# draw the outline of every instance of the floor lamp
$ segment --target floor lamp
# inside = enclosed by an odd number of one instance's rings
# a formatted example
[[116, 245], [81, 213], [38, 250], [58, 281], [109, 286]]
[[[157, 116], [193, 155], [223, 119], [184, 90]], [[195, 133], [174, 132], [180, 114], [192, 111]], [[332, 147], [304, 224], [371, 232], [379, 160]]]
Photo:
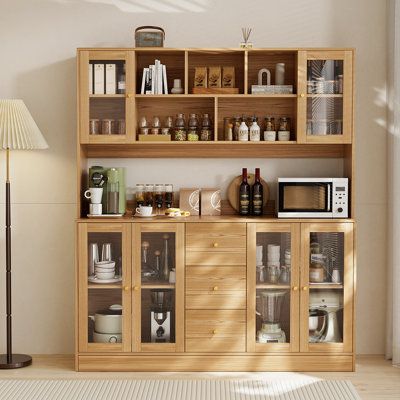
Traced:
[[10, 150], [24, 150], [43, 149], [48, 148], [47, 144], [26, 106], [22, 100], [18, 100], [0, 99], [0, 148], [6, 151], [6, 316], [6, 321], [7, 353], [0, 355], [0, 369], [11, 369], [24, 367], [32, 364], [32, 358], [28, 355], [12, 353], [12, 320], [11, 305], [12, 301], [11, 274], [11, 210], [9, 164], [10, 156]]

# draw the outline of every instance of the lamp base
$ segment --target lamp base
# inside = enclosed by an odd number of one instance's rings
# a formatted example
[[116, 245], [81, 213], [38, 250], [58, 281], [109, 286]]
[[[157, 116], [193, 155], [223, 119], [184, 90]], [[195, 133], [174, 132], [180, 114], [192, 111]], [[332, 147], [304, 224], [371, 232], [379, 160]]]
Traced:
[[9, 364], [7, 361], [7, 355], [5, 354], [1, 354], [0, 357], [0, 369], [11, 369], [22, 368], [28, 366], [32, 364], [32, 357], [28, 355], [20, 354], [12, 354], [11, 361]]

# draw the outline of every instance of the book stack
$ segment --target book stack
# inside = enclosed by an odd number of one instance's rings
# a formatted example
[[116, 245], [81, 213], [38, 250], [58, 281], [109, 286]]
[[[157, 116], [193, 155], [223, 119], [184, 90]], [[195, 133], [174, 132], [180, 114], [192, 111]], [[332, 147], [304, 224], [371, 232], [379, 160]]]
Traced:
[[141, 94], [168, 94], [168, 90], [166, 69], [165, 65], [161, 64], [160, 60], [155, 60], [154, 66], [150, 64], [148, 68], [143, 68], [143, 72], [141, 88]]

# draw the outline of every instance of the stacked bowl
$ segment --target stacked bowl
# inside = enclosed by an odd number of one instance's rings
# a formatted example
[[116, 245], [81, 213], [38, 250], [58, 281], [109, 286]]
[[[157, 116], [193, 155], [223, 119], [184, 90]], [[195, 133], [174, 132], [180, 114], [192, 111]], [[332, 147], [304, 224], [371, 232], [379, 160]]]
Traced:
[[98, 261], [100, 262], [95, 262], [94, 269], [95, 275], [97, 279], [102, 280], [107, 280], [114, 279], [115, 277], [115, 261]]

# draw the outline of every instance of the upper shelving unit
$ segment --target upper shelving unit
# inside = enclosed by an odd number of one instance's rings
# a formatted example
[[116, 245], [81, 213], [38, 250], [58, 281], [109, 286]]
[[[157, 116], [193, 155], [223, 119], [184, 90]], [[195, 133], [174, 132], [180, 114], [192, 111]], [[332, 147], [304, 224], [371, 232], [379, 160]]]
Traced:
[[[343, 157], [353, 139], [353, 49], [191, 49], [139, 48], [135, 49], [78, 49], [78, 98], [79, 142], [88, 157], [188, 157], [237, 157]], [[242, 119], [250, 129], [254, 117], [261, 131], [254, 130], [247, 135], [248, 141], [239, 141], [239, 126]], [[176, 134], [177, 114], [184, 114], [184, 134]], [[197, 126], [192, 135], [189, 131], [190, 114], [196, 114]], [[155, 65], [152, 73], [154, 85], [150, 85], [149, 76], [145, 70]], [[182, 91], [174, 89], [178, 79]], [[159, 94], [144, 94], [147, 89]], [[174, 140], [184, 138], [183, 142]]]

